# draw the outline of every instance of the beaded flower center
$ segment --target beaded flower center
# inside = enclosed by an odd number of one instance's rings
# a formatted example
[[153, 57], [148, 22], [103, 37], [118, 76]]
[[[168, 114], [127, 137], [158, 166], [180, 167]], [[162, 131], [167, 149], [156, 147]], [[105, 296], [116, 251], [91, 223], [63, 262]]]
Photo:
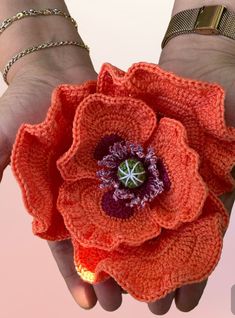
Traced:
[[119, 180], [125, 187], [130, 188], [136, 188], [142, 185], [146, 179], [146, 173], [145, 169], [143, 165], [140, 160], [134, 159], [126, 159], [125, 161], [121, 162], [118, 168], [118, 176]]

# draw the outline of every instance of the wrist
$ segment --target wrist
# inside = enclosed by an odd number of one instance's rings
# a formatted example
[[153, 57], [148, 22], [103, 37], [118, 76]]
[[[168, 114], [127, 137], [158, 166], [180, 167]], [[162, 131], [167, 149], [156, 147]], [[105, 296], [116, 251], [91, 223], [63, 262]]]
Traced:
[[[204, 54], [210, 54], [216, 51], [223, 52], [234, 57], [235, 47], [235, 40], [223, 35], [216, 35], [212, 34], [208, 35], [195, 33], [193, 34], [189, 34], [185, 32], [174, 37], [169, 41], [164, 49], [165, 50], [179, 49], [184, 50], [195, 49], [198, 55], [203, 53]], [[225, 6], [229, 10], [235, 12], [235, 1], [227, 0], [175, 0], [174, 9], [173, 7], [172, 16], [183, 10], [186, 10], [198, 8], [205, 6], [210, 6], [221, 5]]]
[[172, 15], [174, 15], [179, 12], [185, 10], [202, 7], [203, 6], [222, 5], [226, 7], [228, 10], [235, 11], [235, 1], [227, 0], [184, 0], [175, 0], [174, 6], [173, 8]]
[[[1, 55], [0, 64], [0, 70], [2, 73], [7, 63], [14, 55], [27, 48], [47, 42], [52, 41], [66, 41], [64, 40], [77, 41], [84, 44], [72, 22], [64, 17], [55, 15], [49, 15], [47, 16], [30, 16], [13, 22], [0, 36], [0, 51]], [[8, 74], [8, 81], [10, 82], [20, 70], [30, 64], [40, 64], [43, 68], [48, 66], [41, 65], [48, 61], [48, 65], [53, 64], [58, 65], [61, 63], [69, 64], [69, 60], [73, 61], [76, 60], [80, 64], [88, 67], [91, 66], [91, 62], [88, 51], [79, 47], [71, 45], [65, 45], [67, 46], [54, 47], [48, 48], [31, 53], [21, 58], [15, 63], [11, 67]], [[5, 0], [3, 0], [3, 10], [0, 15], [4, 16], [3, 19], [10, 17], [23, 10], [27, 10], [31, 8], [35, 9], [56, 8], [61, 10], [69, 14], [66, 6], [63, 1], [59, 0], [34, 1], [30, 0], [12, 0], [7, 4]], [[15, 4], [14, 8], [11, 6]]]
[[1, 21], [11, 16], [20, 11], [30, 9], [35, 9], [52, 8], [56, 8], [62, 10], [67, 13], [69, 13], [68, 9], [64, 1], [62, 0], [10, 0], [12, 1], [6, 0], [1, 0], [0, 21]]

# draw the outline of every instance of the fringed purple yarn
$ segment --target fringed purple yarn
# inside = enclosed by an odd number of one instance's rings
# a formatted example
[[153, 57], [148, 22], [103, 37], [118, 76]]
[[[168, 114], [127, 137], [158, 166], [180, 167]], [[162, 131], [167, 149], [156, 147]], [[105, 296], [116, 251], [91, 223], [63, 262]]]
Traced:
[[134, 209], [130, 207], [127, 206], [123, 200], [117, 200], [119, 201], [114, 200], [113, 196], [113, 192], [112, 190], [103, 194], [102, 201], [101, 205], [104, 212], [111, 217], [121, 218], [122, 219], [126, 219], [133, 215], [134, 211]]
[[[105, 156], [101, 161], [98, 161], [98, 165], [106, 167], [96, 173], [101, 181], [100, 187], [103, 188], [109, 187], [114, 188], [113, 195], [114, 202], [125, 201], [125, 205], [132, 208], [137, 205], [139, 207], [144, 207], [147, 202], [151, 202], [154, 198], [165, 190], [169, 189], [170, 183], [167, 173], [162, 161], [156, 156], [153, 148], [149, 147], [145, 155], [142, 145], [122, 141], [113, 144], [113, 146], [109, 147], [109, 154]], [[139, 159], [143, 164], [147, 173], [147, 178], [143, 185], [138, 188], [133, 189], [125, 188], [120, 182], [117, 177], [117, 171], [118, 167], [122, 161], [131, 158]]]
[[136, 205], [143, 207], [145, 206], [146, 202], [151, 202], [156, 196], [164, 191], [164, 184], [162, 180], [160, 180], [159, 173], [157, 166], [158, 159], [155, 154], [153, 148], [148, 147], [147, 151], [147, 155], [143, 155], [143, 150], [139, 146], [138, 148], [133, 146], [132, 149], [132, 155], [136, 151], [138, 151], [138, 156], [144, 159], [144, 164], [147, 169], [148, 174], [148, 178], [144, 185], [138, 189], [132, 190], [124, 188], [120, 185], [116, 188], [114, 192], [114, 196], [115, 200], [122, 199], [130, 199], [130, 202], [127, 203], [128, 206], [132, 207]]

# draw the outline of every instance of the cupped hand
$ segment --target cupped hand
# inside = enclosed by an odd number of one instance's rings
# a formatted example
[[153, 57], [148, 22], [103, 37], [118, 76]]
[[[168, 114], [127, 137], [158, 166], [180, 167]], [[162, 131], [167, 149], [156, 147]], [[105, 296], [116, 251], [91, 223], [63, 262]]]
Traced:
[[[9, 86], [0, 99], [0, 181], [2, 178], [4, 169], [10, 164], [10, 156], [13, 143], [19, 126], [23, 123], [38, 123], [43, 121], [51, 102], [51, 93], [56, 86], [63, 83], [73, 83], [80, 84], [88, 80], [95, 80], [97, 76], [92, 65], [87, 53], [83, 52], [81, 48], [77, 48], [77, 57], [72, 48], [61, 47], [59, 48], [51, 48], [47, 51], [37, 52], [38, 56], [34, 58], [30, 58], [30, 63], [27, 63], [27, 56], [22, 59], [23, 67], [18, 70], [16, 74], [11, 74], [12, 79]], [[77, 303], [84, 309], [89, 309], [96, 305], [97, 299], [103, 308], [110, 311], [117, 309], [121, 305], [122, 299], [122, 290], [112, 278], [103, 283], [96, 286], [87, 283], [81, 280], [75, 270], [73, 259], [73, 248], [70, 240], [58, 242], [48, 242], [50, 248], [69, 290]], [[69, 53], [73, 50], [73, 54]]]
[[[40, 52], [40, 59], [36, 59], [27, 64], [17, 72], [5, 93], [0, 99], [0, 180], [4, 170], [10, 162], [11, 151], [18, 128], [23, 122], [36, 123], [43, 121], [50, 104], [52, 90], [61, 83], [82, 83], [87, 80], [95, 80], [97, 75], [90, 62], [88, 63], [73, 55], [71, 58], [61, 61], [56, 53], [53, 59], [47, 57], [49, 53]], [[182, 36], [171, 40], [161, 54], [160, 65], [164, 69], [172, 71], [181, 76], [220, 83], [226, 90], [226, 120], [229, 125], [235, 125], [235, 116], [232, 110], [235, 100], [234, 85], [235, 75], [233, 63], [235, 59], [235, 44], [223, 38], [218, 39], [214, 37], [204, 40], [203, 36], [187, 35], [187, 37]], [[73, 297], [82, 308], [89, 309], [96, 305], [97, 299], [102, 307], [109, 312], [115, 310], [121, 305], [123, 289], [111, 278], [103, 283], [92, 285], [82, 281], [75, 271], [73, 260], [73, 249], [70, 240], [58, 242], [48, 242], [59, 269]], [[164, 298], [148, 305], [152, 313], [163, 314], [168, 311], [174, 298], [178, 308], [183, 311], [188, 311], [194, 308], [198, 303], [206, 285], [206, 281], [199, 284], [192, 284], [178, 289]], [[235, 193], [225, 195], [222, 199], [227, 209], [231, 211], [235, 195]], [[63, 48], [53, 48], [54, 52]]]
[[[225, 106], [225, 118], [227, 125], [235, 127], [235, 41], [229, 39], [222, 36], [210, 36], [190, 34], [179, 36], [171, 39], [162, 51], [160, 58], [159, 65], [165, 70], [173, 72], [178, 75], [184, 77], [198, 80], [218, 83], [224, 88], [226, 93]], [[187, 285], [177, 289], [176, 291], [168, 295], [164, 298], [158, 301], [148, 304], [149, 308], [153, 313], [161, 315], [167, 313], [171, 306], [173, 299], [179, 310], [186, 312], [192, 310], [197, 306], [208, 281], [204, 281], [200, 283]], [[231, 212], [235, 197], [235, 191], [220, 197], [229, 213]]]

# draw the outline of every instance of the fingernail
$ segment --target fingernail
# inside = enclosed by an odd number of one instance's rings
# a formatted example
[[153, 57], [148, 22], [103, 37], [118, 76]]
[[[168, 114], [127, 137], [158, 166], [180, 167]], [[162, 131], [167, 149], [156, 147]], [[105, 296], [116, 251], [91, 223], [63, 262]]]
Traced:
[[92, 287], [93, 286], [79, 286], [75, 289], [77, 290], [72, 291], [74, 297], [79, 306], [86, 310], [88, 310], [92, 308], [96, 305], [97, 301], [97, 299], [94, 291]]

